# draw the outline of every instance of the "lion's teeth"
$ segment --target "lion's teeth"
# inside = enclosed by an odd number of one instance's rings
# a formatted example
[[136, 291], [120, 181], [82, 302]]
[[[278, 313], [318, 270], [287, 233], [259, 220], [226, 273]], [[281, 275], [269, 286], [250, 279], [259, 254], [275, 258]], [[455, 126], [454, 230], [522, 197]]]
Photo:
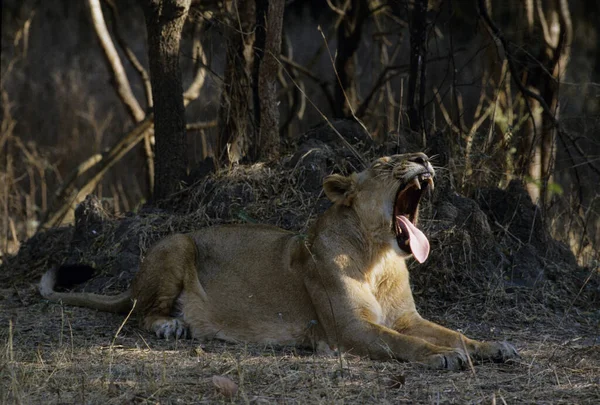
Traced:
[[412, 182], [417, 189], [421, 190], [421, 185], [419, 180], [416, 176], [412, 181]]
[[430, 177], [425, 180], [428, 182], [429, 188], [432, 192], [434, 189], [434, 183], [432, 178]]

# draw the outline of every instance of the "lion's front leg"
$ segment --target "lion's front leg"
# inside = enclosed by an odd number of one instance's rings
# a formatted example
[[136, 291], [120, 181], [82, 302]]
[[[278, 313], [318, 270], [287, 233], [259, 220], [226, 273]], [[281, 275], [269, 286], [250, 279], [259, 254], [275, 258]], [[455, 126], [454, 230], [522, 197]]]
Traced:
[[349, 282], [345, 288], [336, 288], [332, 285], [327, 292], [322, 288], [309, 288], [309, 292], [313, 301], [320, 324], [327, 336], [328, 344], [337, 346], [344, 351], [378, 360], [384, 360], [395, 359], [421, 363], [433, 368], [454, 370], [463, 368], [467, 362], [467, 354], [462, 350], [454, 347], [440, 346], [427, 341], [419, 337], [399, 333], [377, 322], [377, 313], [372, 310], [378, 305], [374, 297]]
[[504, 362], [508, 360], [519, 356], [515, 348], [510, 344], [506, 342], [483, 342], [471, 339], [458, 332], [449, 329], [430, 321], [423, 319], [417, 313], [399, 318], [394, 324], [393, 329], [405, 335], [418, 337], [436, 345], [462, 349], [467, 351], [471, 357], [480, 360], [490, 360], [496, 362]]
[[433, 368], [455, 370], [463, 368], [467, 361], [466, 355], [462, 349], [433, 344], [419, 337], [404, 335], [381, 325], [364, 320], [357, 320], [353, 326], [343, 331], [343, 345], [345, 349], [358, 354], [367, 355], [373, 359], [382, 360], [393, 358], [401, 360], [421, 363]]

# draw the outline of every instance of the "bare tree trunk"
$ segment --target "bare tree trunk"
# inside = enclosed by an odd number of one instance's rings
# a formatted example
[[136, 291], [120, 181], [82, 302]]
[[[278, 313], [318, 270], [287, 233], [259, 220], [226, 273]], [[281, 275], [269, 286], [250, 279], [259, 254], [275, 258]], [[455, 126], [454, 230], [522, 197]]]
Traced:
[[226, 64], [224, 76], [224, 86], [222, 92], [219, 113], [219, 124], [220, 132], [217, 142], [217, 159], [221, 165], [229, 165], [239, 162], [248, 152], [250, 141], [255, 139], [256, 126], [253, 115], [255, 109], [252, 94], [252, 80], [251, 75], [254, 58], [253, 45], [254, 47], [255, 0], [235, 0], [230, 3], [230, 24], [226, 54]]
[[410, 61], [407, 106], [407, 112], [411, 129], [421, 133], [424, 129], [423, 112], [425, 85], [425, 75], [427, 48], [427, 28], [426, 24], [427, 12], [427, 0], [415, 0], [411, 21], [410, 32]]
[[258, 0], [257, 5], [257, 42], [261, 30], [261, 43], [257, 43], [257, 59], [259, 63], [257, 83], [258, 97], [258, 106], [254, 105], [259, 114], [259, 129], [255, 155], [257, 159], [264, 159], [271, 160], [278, 157], [280, 144], [279, 133], [279, 113], [276, 90], [278, 69], [279, 65], [277, 59], [280, 56], [284, 8], [285, 4], [284, 0]]
[[180, 181], [185, 177], [187, 168], [187, 161], [185, 144], [186, 126], [181, 73], [179, 62], [180, 43], [182, 30], [192, 0], [142, 0], [143, 7], [145, 12], [148, 37], [148, 49], [154, 108], [156, 148], [154, 200], [159, 200], [165, 198], [174, 192], [178, 190]]
[[338, 78], [335, 83], [335, 103], [334, 116], [340, 118], [349, 116], [358, 103], [358, 97], [355, 80], [356, 70], [354, 59], [355, 53], [359, 46], [361, 37], [363, 24], [369, 16], [369, 8], [367, 0], [350, 0], [350, 6], [346, 11], [342, 22], [339, 24], [337, 33], [338, 45], [335, 66]]

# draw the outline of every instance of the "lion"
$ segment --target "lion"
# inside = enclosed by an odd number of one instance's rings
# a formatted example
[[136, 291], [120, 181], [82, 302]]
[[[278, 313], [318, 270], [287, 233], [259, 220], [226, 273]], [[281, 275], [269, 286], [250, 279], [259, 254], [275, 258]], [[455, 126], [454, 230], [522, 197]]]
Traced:
[[60, 293], [54, 291], [58, 269], [49, 270], [40, 281], [40, 293], [46, 299], [106, 311], [126, 313], [133, 310], [141, 316], [141, 327], [163, 338], [219, 339], [227, 341], [300, 346], [343, 351], [380, 360], [392, 359], [421, 363], [436, 369], [461, 369], [471, 358], [504, 361], [519, 356], [514, 347], [506, 342], [483, 342], [470, 339], [459, 333], [424, 319], [417, 312], [409, 283], [409, 275], [405, 260], [412, 256], [420, 263], [427, 259], [430, 249], [427, 237], [416, 227], [421, 196], [434, 188], [434, 170], [426, 154], [414, 153], [378, 158], [364, 171], [346, 176], [334, 174], [324, 178], [323, 189], [333, 205], [315, 221], [305, 236], [271, 226], [250, 224], [214, 226], [190, 233], [170, 235], [150, 248], [128, 291], [114, 297], [88, 293]]

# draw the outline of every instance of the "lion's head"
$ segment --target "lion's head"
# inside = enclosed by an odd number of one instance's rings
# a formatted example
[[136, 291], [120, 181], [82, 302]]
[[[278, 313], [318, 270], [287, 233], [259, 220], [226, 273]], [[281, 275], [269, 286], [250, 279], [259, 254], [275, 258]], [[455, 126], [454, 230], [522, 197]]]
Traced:
[[324, 182], [324, 191], [331, 201], [354, 211], [363, 225], [375, 238], [384, 243], [394, 240], [398, 248], [398, 252], [407, 256], [412, 254], [419, 263], [425, 261], [429, 253], [429, 243], [426, 237], [416, 226], [418, 218], [418, 207], [421, 196], [428, 190], [433, 190], [434, 170], [426, 154], [420, 153], [385, 156], [373, 162], [369, 168], [359, 173], [355, 173], [347, 177], [335, 174], [327, 177]]

